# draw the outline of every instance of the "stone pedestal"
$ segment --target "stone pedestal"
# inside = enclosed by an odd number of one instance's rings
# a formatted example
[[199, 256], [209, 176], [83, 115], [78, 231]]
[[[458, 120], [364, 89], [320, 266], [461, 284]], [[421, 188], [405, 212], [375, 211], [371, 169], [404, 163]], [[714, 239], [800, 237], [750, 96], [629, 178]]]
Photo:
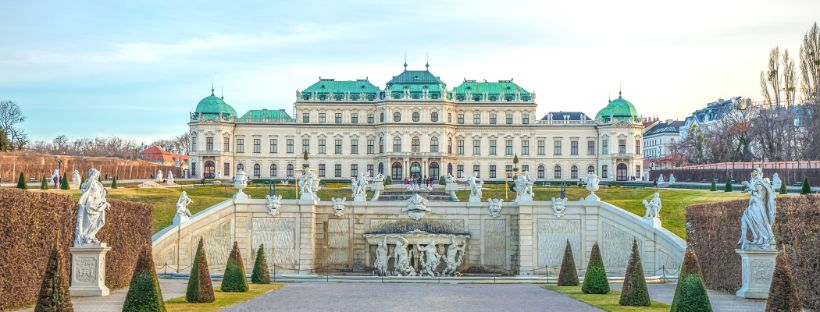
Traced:
[[748, 249], [736, 249], [736, 252], [741, 256], [742, 270], [742, 287], [735, 293], [739, 297], [750, 299], [768, 299], [769, 291], [778, 253], [778, 250]]
[[481, 198], [478, 196], [471, 194], [469, 197], [468, 202], [476, 203], [477, 202], [481, 202]]
[[600, 199], [596, 194], [592, 193], [591, 193], [583, 200], [590, 201], [599, 201]]
[[70, 292], [73, 297], [93, 296], [105, 296], [109, 295], [109, 290], [105, 285], [105, 254], [112, 249], [103, 243], [99, 245], [88, 245], [71, 248], [71, 281]]
[[246, 200], [250, 199], [250, 197], [249, 195], [245, 193], [240, 189], [234, 194], [233, 199], [236, 200]]
[[362, 203], [366, 202], [366, 198], [365, 195], [358, 195], [354, 197], [353, 202]]

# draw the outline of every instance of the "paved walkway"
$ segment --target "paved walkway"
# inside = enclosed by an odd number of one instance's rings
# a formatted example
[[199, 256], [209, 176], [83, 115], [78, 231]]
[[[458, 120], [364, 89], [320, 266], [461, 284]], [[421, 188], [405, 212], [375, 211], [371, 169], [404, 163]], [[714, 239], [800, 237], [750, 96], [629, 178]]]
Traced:
[[413, 311], [461, 311], [468, 312], [491, 311], [513, 311], [517, 312], [538, 311], [560, 311], [565, 312], [602, 311], [598, 309], [565, 296], [545, 289], [540, 285], [486, 285], [464, 284], [389, 284], [367, 283], [292, 283], [281, 289], [224, 310], [253, 312], [268, 311], [292, 311], [321, 312], [344, 311], [371, 312], [392, 311], [402, 312]]

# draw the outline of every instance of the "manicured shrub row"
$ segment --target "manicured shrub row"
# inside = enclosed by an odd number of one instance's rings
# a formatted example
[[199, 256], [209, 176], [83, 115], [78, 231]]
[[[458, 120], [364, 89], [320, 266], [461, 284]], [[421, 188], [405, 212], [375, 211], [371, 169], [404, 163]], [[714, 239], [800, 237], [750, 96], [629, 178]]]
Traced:
[[820, 257], [817, 253], [820, 249], [820, 206], [820, 195], [795, 196], [778, 199], [777, 213], [774, 230], [778, 243], [778, 247], [785, 252], [798, 289], [798, 294], [803, 308], [815, 311], [820, 311], [820, 279], [818, 279], [818, 271], [820, 267]]
[[20, 172], [24, 172], [26, 177], [51, 177], [54, 169], [58, 168], [58, 160], [62, 161], [61, 172], [68, 172], [69, 178], [75, 169], [79, 170], [81, 175], [86, 175], [89, 168], [93, 167], [98, 169], [103, 175], [110, 174], [109, 179], [114, 176], [127, 180], [136, 179], [146, 179], [155, 174], [161, 168], [166, 176], [168, 170], [172, 170], [176, 178], [182, 177], [180, 169], [174, 166], [162, 166], [146, 161], [107, 157], [70, 156], [64, 155], [47, 155], [15, 151], [15, 152], [0, 154], [0, 179], [6, 183], [17, 180]]
[[[142, 250], [147, 247], [150, 251], [152, 231], [151, 225], [152, 221], [152, 207], [146, 204], [116, 199], [108, 199], [111, 207], [106, 214], [106, 224], [96, 236], [112, 248], [106, 255], [106, 285], [112, 289], [127, 287], [130, 283], [136, 263]], [[74, 221], [72, 218], [72, 227]]]

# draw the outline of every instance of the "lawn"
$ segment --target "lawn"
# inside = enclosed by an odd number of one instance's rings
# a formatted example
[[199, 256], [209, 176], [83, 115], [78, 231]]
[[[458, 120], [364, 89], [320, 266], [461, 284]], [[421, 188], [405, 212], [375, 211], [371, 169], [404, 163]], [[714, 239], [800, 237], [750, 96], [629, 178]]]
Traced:
[[619, 304], [620, 295], [621, 293], [617, 291], [611, 291], [607, 294], [603, 295], [597, 294], [584, 294], [581, 290], [581, 286], [545, 286], [545, 288], [568, 296], [579, 301], [589, 304], [604, 310], [612, 312], [633, 311], [665, 312], [670, 310], [670, 306], [656, 301], [652, 301], [650, 307], [643, 307], [621, 306]]
[[254, 298], [261, 295], [281, 288], [283, 284], [249, 284], [250, 288], [248, 292], [237, 292], [227, 293], [223, 292], [216, 287], [214, 291], [216, 300], [211, 303], [187, 303], [184, 296], [172, 299], [166, 301], [165, 305], [168, 312], [179, 311], [218, 311], [223, 308], [237, 304]]

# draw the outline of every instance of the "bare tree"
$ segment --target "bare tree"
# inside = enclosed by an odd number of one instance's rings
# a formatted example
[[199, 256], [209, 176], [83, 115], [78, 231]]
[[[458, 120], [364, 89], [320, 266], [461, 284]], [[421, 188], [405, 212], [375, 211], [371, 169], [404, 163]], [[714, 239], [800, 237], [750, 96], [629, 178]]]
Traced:
[[0, 127], [6, 134], [10, 143], [14, 149], [22, 149], [29, 141], [25, 132], [22, 128], [19, 127], [19, 124], [25, 121], [25, 117], [22, 111], [18, 105], [11, 101], [0, 101]]

